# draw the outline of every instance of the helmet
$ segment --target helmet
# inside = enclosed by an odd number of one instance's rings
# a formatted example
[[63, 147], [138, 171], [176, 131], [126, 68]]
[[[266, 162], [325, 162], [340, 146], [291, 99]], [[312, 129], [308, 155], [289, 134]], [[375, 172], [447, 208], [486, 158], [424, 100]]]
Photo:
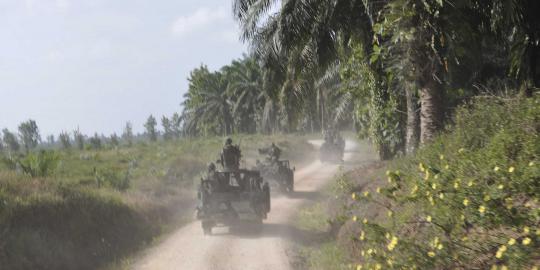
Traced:
[[216, 168], [215, 164], [212, 162], [211, 161], [208, 165], [208, 171], [214, 171]]
[[227, 138], [225, 141], [225, 144], [232, 144], [232, 139], [231, 138]]

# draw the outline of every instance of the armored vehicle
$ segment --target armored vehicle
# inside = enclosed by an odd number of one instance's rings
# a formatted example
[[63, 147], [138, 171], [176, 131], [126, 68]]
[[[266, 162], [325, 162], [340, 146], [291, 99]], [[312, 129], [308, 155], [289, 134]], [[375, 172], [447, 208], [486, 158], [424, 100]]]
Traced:
[[344, 153], [345, 143], [344, 139], [338, 133], [327, 131], [324, 137], [324, 141], [320, 149], [320, 162], [342, 162]]
[[263, 162], [257, 162], [257, 163], [254, 169], [260, 171], [262, 176], [267, 180], [276, 183], [279, 188], [282, 192], [294, 192], [294, 168], [291, 168], [288, 160], [270, 160], [268, 159]]
[[264, 218], [265, 220], [270, 210], [270, 188], [268, 183], [264, 182], [259, 172], [250, 170], [240, 169], [232, 172], [226, 171], [218, 171], [212, 174], [212, 177], [206, 177], [201, 179], [198, 191], [198, 197], [199, 203], [197, 207], [197, 218], [201, 220], [201, 223], [204, 234], [211, 234], [213, 227], [222, 225], [230, 227], [243, 221], [260, 224]]

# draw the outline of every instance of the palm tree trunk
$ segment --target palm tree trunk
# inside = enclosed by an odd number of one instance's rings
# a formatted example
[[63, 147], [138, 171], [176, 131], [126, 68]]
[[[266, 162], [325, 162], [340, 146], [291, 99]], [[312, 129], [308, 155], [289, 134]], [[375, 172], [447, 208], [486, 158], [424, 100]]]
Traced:
[[420, 142], [424, 144], [432, 141], [440, 127], [441, 127], [443, 111], [442, 106], [442, 90], [439, 83], [432, 78], [430, 74], [424, 84], [420, 86], [420, 101], [421, 105], [420, 118]]
[[417, 97], [414, 90], [411, 86], [407, 85], [405, 88], [406, 99], [407, 113], [406, 136], [406, 145], [405, 150], [408, 155], [414, 152], [418, 146], [420, 135], [420, 125], [419, 109]]

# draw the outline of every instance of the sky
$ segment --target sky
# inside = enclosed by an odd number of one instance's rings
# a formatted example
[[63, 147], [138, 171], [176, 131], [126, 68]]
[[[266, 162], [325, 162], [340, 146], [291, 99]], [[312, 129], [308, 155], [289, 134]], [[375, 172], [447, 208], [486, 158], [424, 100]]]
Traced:
[[15, 131], [20, 122], [30, 119], [37, 121], [42, 137], [79, 128], [85, 135], [97, 132], [101, 134], [121, 133], [126, 121], [131, 121], [135, 132], [142, 132], [144, 123], [150, 113], [160, 119], [162, 115], [170, 116], [175, 112], [181, 112], [182, 97], [188, 87], [187, 77], [192, 69], [204, 64], [213, 70], [241, 57], [248, 47], [239, 40], [239, 28], [232, 15], [232, 3], [228, 0], [0, 0], [0, 127]]

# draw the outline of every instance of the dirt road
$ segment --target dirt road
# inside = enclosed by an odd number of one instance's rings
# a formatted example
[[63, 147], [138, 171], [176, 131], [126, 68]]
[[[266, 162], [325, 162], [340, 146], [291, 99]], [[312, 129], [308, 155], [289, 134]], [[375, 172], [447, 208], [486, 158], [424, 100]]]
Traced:
[[[248, 232], [240, 230], [229, 231], [226, 227], [213, 228], [213, 235], [205, 236], [198, 221], [194, 221], [179, 229], [157, 246], [149, 250], [142, 259], [134, 264], [134, 269], [143, 270], [179, 269], [194, 270], [244, 270], [270, 270], [291, 269], [287, 252], [288, 245], [296, 239], [298, 231], [292, 225], [291, 219], [302, 204], [317, 199], [317, 191], [330, 181], [338, 169], [338, 165], [322, 164], [317, 160], [302, 168], [297, 168], [295, 175], [295, 194], [290, 196], [277, 195], [272, 197], [272, 209], [264, 223], [262, 230], [255, 232]], [[345, 160], [349, 160], [353, 157], [356, 144], [352, 141], [347, 141]], [[321, 141], [313, 141], [315, 145], [320, 145]]]

